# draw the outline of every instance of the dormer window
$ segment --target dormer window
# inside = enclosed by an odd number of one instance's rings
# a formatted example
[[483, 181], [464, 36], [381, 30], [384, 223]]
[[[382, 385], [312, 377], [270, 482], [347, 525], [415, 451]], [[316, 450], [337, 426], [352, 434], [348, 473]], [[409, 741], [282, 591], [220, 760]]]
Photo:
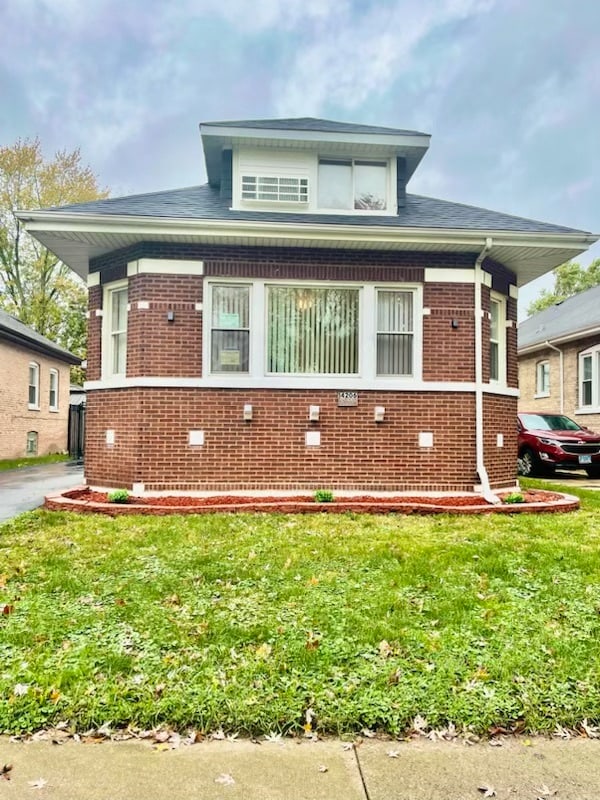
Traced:
[[254, 200], [266, 202], [273, 202], [308, 203], [308, 178], [282, 176], [242, 175], [242, 200]]
[[344, 210], [351, 209], [362, 211], [379, 211], [386, 210], [388, 205], [388, 161], [322, 158], [319, 161], [319, 180], [318, 203], [319, 208]]

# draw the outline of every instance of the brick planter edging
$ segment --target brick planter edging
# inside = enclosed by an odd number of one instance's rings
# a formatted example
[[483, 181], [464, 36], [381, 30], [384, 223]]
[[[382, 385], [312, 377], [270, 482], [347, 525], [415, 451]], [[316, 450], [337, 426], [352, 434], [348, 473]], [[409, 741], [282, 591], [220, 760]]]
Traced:
[[83, 513], [100, 513], [111, 516], [132, 515], [148, 515], [161, 516], [177, 514], [196, 514], [238, 512], [295, 513], [341, 513], [348, 512], [378, 514], [398, 513], [407, 514], [442, 514], [533, 513], [559, 513], [577, 510], [580, 506], [579, 498], [567, 494], [551, 492], [559, 496], [556, 500], [530, 503], [464, 506], [448, 506], [414, 503], [382, 503], [375, 496], [371, 502], [351, 502], [342, 500], [325, 503], [300, 501], [264, 502], [258, 496], [255, 503], [212, 505], [160, 506], [160, 497], [156, 498], [156, 505], [143, 505], [132, 502], [122, 504], [85, 501], [68, 495], [81, 492], [80, 488], [45, 497], [44, 507], [49, 510]]

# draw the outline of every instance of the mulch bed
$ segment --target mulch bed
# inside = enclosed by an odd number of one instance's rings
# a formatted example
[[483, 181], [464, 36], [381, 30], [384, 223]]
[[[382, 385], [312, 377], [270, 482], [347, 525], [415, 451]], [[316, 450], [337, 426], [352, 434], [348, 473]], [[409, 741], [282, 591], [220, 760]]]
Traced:
[[[410, 496], [404, 495], [377, 497], [366, 495], [339, 497], [332, 502], [316, 502], [311, 495], [281, 496], [258, 496], [214, 495], [203, 497], [184, 496], [144, 497], [130, 496], [126, 503], [109, 503], [107, 493], [83, 488], [65, 492], [60, 495], [46, 498], [45, 507], [54, 510], [67, 510], [83, 512], [97, 512], [113, 515], [131, 514], [154, 515], [244, 511], [295, 513], [353, 512], [370, 513], [485, 513], [493, 512], [514, 513], [545, 511], [570, 511], [579, 507], [579, 499], [558, 493], [539, 490], [529, 490], [521, 492], [525, 502], [517, 504], [489, 504], [479, 495]], [[507, 491], [499, 495], [501, 499], [511, 493]]]

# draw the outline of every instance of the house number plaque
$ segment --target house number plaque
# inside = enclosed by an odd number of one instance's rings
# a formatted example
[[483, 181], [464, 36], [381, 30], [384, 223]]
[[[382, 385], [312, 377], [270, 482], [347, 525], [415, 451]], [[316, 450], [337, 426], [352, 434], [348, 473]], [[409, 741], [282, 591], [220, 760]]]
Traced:
[[358, 406], [358, 392], [347, 391], [338, 392], [338, 398], [337, 403], [338, 407], [351, 407]]

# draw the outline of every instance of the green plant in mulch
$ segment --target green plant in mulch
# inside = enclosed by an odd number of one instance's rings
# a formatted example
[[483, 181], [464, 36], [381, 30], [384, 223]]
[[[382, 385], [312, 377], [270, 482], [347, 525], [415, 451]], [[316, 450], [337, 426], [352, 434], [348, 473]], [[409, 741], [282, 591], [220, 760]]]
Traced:
[[522, 493], [518, 492], [512, 492], [504, 497], [502, 500], [503, 503], [508, 504], [517, 504], [524, 503], [525, 499]]
[[129, 503], [129, 492], [125, 489], [117, 489], [112, 491], [107, 494], [107, 499], [109, 503], [124, 504]]
[[334, 496], [332, 490], [320, 489], [315, 491], [313, 497], [315, 502], [320, 503], [328, 503], [334, 501]]

